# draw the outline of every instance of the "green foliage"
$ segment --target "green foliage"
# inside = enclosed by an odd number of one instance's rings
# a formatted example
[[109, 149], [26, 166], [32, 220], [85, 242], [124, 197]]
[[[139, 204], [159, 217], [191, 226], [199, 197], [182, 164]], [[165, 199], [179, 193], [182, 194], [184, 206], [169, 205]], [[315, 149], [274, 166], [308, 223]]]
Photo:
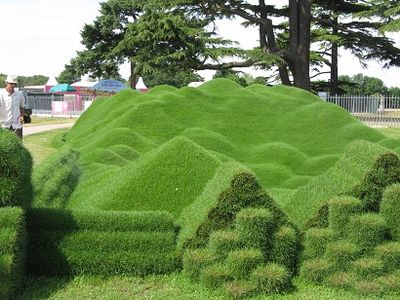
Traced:
[[384, 275], [377, 278], [376, 280], [379, 285], [383, 288], [385, 292], [398, 292], [400, 288], [400, 273], [398, 272], [396, 272], [396, 273]]
[[316, 283], [322, 283], [325, 279], [326, 277], [332, 273], [334, 269], [333, 265], [329, 260], [322, 258], [317, 258], [313, 259], [310, 259], [303, 262], [300, 270], [300, 274], [305, 278], [310, 281]]
[[322, 257], [325, 252], [328, 243], [334, 240], [334, 233], [331, 229], [325, 228], [310, 228], [305, 232], [303, 244], [304, 246], [303, 257], [306, 259], [312, 259]]
[[382, 287], [377, 281], [373, 280], [359, 280], [354, 283], [354, 287], [355, 291], [362, 295], [381, 295], [383, 291]]
[[381, 213], [387, 224], [390, 232], [393, 237], [396, 241], [400, 241], [400, 221], [399, 223], [400, 217], [400, 184], [395, 184], [390, 186], [384, 191], [383, 195], [383, 199], [380, 208]]
[[351, 197], [337, 197], [329, 201], [329, 225], [332, 230], [338, 237], [345, 238], [347, 235], [348, 227], [348, 223], [351, 216], [357, 213], [360, 213], [362, 209], [361, 200]]
[[299, 235], [297, 231], [292, 227], [286, 226], [282, 226], [274, 233], [272, 250], [270, 256], [271, 261], [285, 267], [292, 275], [296, 274], [298, 270], [298, 266], [300, 255], [300, 248]]
[[366, 174], [363, 181], [360, 185], [356, 186], [352, 193], [356, 197], [361, 199], [364, 209], [368, 211], [378, 212], [382, 197], [383, 190], [389, 185], [400, 182], [400, 159], [395, 153], [383, 153], [376, 161], [371, 171]]
[[334, 264], [334, 268], [338, 271], [343, 271], [347, 270], [351, 262], [355, 260], [360, 254], [360, 250], [358, 246], [345, 240], [338, 240], [340, 241], [331, 242], [327, 244], [325, 257], [330, 260]]
[[362, 278], [373, 278], [384, 274], [385, 270], [384, 265], [382, 261], [378, 259], [368, 257], [364, 257], [352, 262], [352, 265], [354, 273], [358, 274]]
[[183, 258], [183, 272], [190, 278], [194, 280], [199, 278], [201, 273], [203, 269], [213, 264], [217, 260], [217, 256], [209, 249], [189, 249], [184, 252]]
[[257, 282], [258, 288], [261, 292], [269, 294], [276, 293], [284, 292], [289, 290], [292, 286], [291, 277], [290, 272], [284, 267], [278, 264], [271, 263], [264, 266], [260, 266], [255, 270], [253, 272], [251, 276], [253, 280]]
[[30, 206], [32, 201], [32, 188], [31, 179], [32, 159], [30, 154], [23, 146], [20, 140], [16, 135], [4, 129], [0, 129], [0, 207], [9, 206], [20, 206], [25, 208]]
[[231, 273], [236, 279], [240, 279], [249, 278], [249, 274], [259, 265], [264, 262], [264, 258], [262, 253], [259, 249], [247, 248], [249, 249], [234, 250], [229, 252], [226, 261], [226, 263]]
[[333, 274], [327, 277], [326, 282], [332, 286], [338, 288], [343, 288], [348, 289], [352, 287], [353, 286], [356, 275], [352, 273], [339, 271], [339, 272]]
[[210, 288], [217, 288], [221, 286], [226, 282], [233, 280], [233, 276], [232, 276], [231, 272], [227, 266], [223, 264], [214, 264], [203, 269], [200, 276], [201, 282], [206, 286]]
[[22, 208], [10, 207], [3, 208], [0, 208], [0, 299], [12, 299], [21, 288], [23, 284], [25, 273], [26, 240], [26, 232], [24, 214]]
[[237, 281], [232, 281], [225, 284], [224, 287], [227, 294], [230, 298], [235, 299], [242, 299], [250, 297], [256, 294], [257, 292], [257, 285], [255, 282], [242, 280], [235, 280]]
[[349, 225], [348, 234], [349, 239], [360, 247], [365, 250], [371, 250], [375, 246], [383, 242], [387, 237], [387, 226], [384, 220], [381, 216], [377, 214], [367, 213], [368, 214], [357, 215], [350, 217]]
[[400, 243], [398, 242], [391, 242], [377, 246], [374, 250], [375, 254], [379, 259], [383, 261], [384, 266], [386, 270], [391, 271], [393, 271], [397, 269], [400, 269]]
[[77, 162], [79, 156], [77, 151], [67, 145], [52, 155], [35, 169], [32, 178], [34, 189], [34, 199], [33, 206], [38, 207], [66, 208], [69, 198], [78, 182], [81, 172]]
[[228, 230], [222, 230], [216, 231], [211, 233], [209, 239], [208, 248], [219, 257], [225, 258], [230, 251], [243, 247], [243, 244], [239, 237], [239, 235], [236, 231]]

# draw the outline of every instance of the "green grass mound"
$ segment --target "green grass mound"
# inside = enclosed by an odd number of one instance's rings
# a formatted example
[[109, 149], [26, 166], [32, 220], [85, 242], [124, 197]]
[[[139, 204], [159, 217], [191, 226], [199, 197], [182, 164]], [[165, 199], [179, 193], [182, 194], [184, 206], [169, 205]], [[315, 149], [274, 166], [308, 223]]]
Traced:
[[288, 291], [292, 285], [291, 280], [296, 273], [299, 254], [299, 235], [295, 228], [291, 225], [286, 216], [263, 190], [252, 173], [239, 173], [232, 178], [230, 185], [226, 190], [222, 191], [213, 206], [209, 206], [207, 215], [203, 214], [203, 223], [197, 223], [197, 230], [187, 239], [181, 243], [184, 248], [183, 271], [193, 280], [201, 280], [206, 287], [215, 288], [223, 286], [227, 294], [235, 298], [240, 298], [245, 295], [261, 293], [265, 294], [278, 293]]
[[[189, 178], [187, 174], [194, 173], [197, 169], [192, 170], [193, 165], [181, 163], [182, 168], [175, 168], [165, 162], [158, 167], [165, 169], [171, 168], [171, 172], [162, 177], [158, 171], [141, 176], [143, 164], [150, 164], [151, 155], [177, 139], [185, 138], [200, 147], [204, 154], [208, 151], [208, 162], [200, 161], [205, 166], [213, 165], [216, 157], [223, 162], [235, 161], [252, 170], [257, 176], [264, 187], [280, 189], [295, 189], [306, 184], [315, 176], [323, 174], [336, 163], [349, 143], [362, 139], [396, 148], [400, 143], [387, 140], [380, 132], [364, 126], [342, 109], [330, 104], [311, 94], [297, 89], [281, 86], [270, 88], [257, 85], [244, 88], [229, 80], [217, 79], [196, 88], [177, 89], [165, 86], [156, 87], [146, 94], [125, 91], [108, 98], [99, 99], [85, 112], [67, 135], [65, 140], [82, 154], [79, 161], [82, 171], [88, 170], [102, 174], [104, 165], [117, 168], [95, 181], [84, 174], [78, 184], [71, 208], [93, 208], [108, 209], [111, 198], [122, 205], [116, 209], [134, 209], [129, 202], [137, 200], [143, 203], [156, 202], [163, 197], [163, 203], [176, 203], [176, 194], [170, 191], [176, 183], [172, 171], [180, 172], [181, 177]], [[91, 197], [94, 190], [108, 195], [105, 205], [98, 203], [98, 197]], [[189, 196], [183, 206], [189, 205], [203, 190], [204, 186], [194, 189], [198, 194]], [[130, 192], [126, 194], [116, 191], [122, 184], [129, 185]], [[185, 148], [188, 143], [182, 143], [175, 151], [182, 147], [183, 158], [187, 158]], [[153, 188], [142, 192], [144, 180]], [[180, 153], [175, 153], [175, 165], [181, 157]], [[197, 151], [195, 151], [190, 160], [196, 160]], [[212, 173], [202, 184], [213, 178]], [[117, 145], [125, 149], [113, 149]], [[170, 179], [159, 181], [168, 175]], [[141, 162], [131, 165], [132, 160]], [[122, 182], [114, 185], [113, 181]], [[116, 192], [113, 197], [111, 190]]]
[[7, 207], [5, 208], [0, 208], [0, 299], [11, 299], [22, 286], [25, 273], [25, 267], [26, 235], [24, 215], [22, 209], [14, 207], [14, 208]]
[[30, 154], [23, 146], [21, 142], [15, 134], [0, 128], [0, 207], [9, 206], [15, 206], [30, 207], [32, 200], [32, 186], [30, 178], [32, 166], [32, 159]]
[[[371, 203], [379, 203], [378, 212], [373, 206], [365, 205], [366, 201], [348, 196], [337, 197], [327, 202], [326, 207], [327, 211], [324, 215], [325, 220], [319, 223], [319, 227], [308, 228], [305, 233], [303, 259], [300, 272], [302, 276], [313, 283], [329, 285], [334, 287], [349, 289], [361, 294], [370, 295], [385, 295], [399, 291], [400, 275], [400, 246], [395, 233], [400, 223], [395, 212], [400, 203], [394, 199], [398, 198], [398, 184], [388, 186], [392, 181], [386, 172], [385, 178], [377, 189], [382, 190], [383, 186], [387, 186], [385, 190], [375, 194], [375, 198], [369, 197]], [[365, 177], [364, 185], [371, 178], [375, 178], [374, 174], [385, 174], [376, 166], [382, 166], [381, 161], [387, 161], [387, 155], [382, 155], [372, 169]], [[388, 163], [385, 168], [392, 171], [392, 164]], [[374, 172], [377, 168], [379, 172]]]
[[105, 212], [73, 211], [49, 209], [32, 209], [27, 212], [27, 228], [29, 232], [28, 247], [27, 270], [29, 274], [52, 276], [65, 276], [81, 274], [106, 275], [115, 275], [119, 274], [134, 275], [162, 274], [170, 273], [179, 269], [181, 264], [179, 256], [176, 250], [176, 240], [177, 228], [171, 214], [164, 212]]
[[[324, 206], [326, 201], [338, 195], [352, 195], [359, 198], [364, 194], [363, 201], [371, 201], [365, 199], [372, 196], [367, 196], [367, 191], [368, 187], [373, 186], [370, 190], [375, 191], [378, 186], [369, 179], [375, 176], [367, 174], [382, 174], [380, 163], [380, 159], [386, 160], [388, 154], [391, 158], [393, 154], [389, 154], [387, 149], [379, 145], [364, 141], [356, 141], [349, 144], [340, 160], [331, 168], [325, 173], [312, 179], [309, 183], [296, 190], [285, 202], [284, 210], [295, 224], [301, 228], [313, 227], [315, 223], [318, 227], [322, 222], [326, 222], [327, 214], [324, 214]], [[380, 178], [386, 179], [386, 185], [391, 183], [396, 180], [394, 176], [384, 177], [377, 175]], [[393, 160], [393, 166], [389, 169], [394, 170], [397, 165], [397, 160]], [[381, 194], [383, 188], [381, 182], [380, 185], [378, 194]], [[379, 198], [376, 203], [380, 203]], [[310, 216], [316, 216], [311, 219]]]

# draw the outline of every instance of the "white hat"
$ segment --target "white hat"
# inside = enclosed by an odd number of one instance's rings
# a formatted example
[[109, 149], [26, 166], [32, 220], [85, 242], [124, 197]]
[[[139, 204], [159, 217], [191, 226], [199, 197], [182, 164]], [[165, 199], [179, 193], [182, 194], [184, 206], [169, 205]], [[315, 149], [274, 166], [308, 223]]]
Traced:
[[18, 83], [17, 80], [18, 77], [15, 75], [8, 75], [5, 81], [7, 83], [13, 83], [17, 84]]

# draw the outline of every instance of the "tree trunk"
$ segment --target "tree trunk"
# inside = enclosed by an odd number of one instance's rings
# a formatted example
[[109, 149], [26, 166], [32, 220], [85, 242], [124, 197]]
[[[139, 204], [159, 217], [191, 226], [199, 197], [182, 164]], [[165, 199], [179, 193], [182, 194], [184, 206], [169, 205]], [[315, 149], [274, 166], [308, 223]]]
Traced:
[[137, 82], [135, 70], [136, 65], [135, 64], [133, 61], [130, 61], [130, 86], [132, 89], [136, 89], [136, 82]]
[[289, 15], [290, 37], [289, 53], [288, 58], [290, 62], [289, 65], [293, 75], [295, 86], [306, 90], [310, 90], [310, 75], [309, 71], [310, 57], [310, 33], [311, 11], [311, 0], [289, 0]]
[[[330, 85], [330, 94], [333, 95], [337, 95], [338, 93], [338, 44], [334, 42], [332, 43], [331, 58], [331, 64]], [[337, 35], [337, 29], [333, 27], [333, 35]], [[337, 24], [338, 23], [338, 19], [337, 17], [332, 21]]]

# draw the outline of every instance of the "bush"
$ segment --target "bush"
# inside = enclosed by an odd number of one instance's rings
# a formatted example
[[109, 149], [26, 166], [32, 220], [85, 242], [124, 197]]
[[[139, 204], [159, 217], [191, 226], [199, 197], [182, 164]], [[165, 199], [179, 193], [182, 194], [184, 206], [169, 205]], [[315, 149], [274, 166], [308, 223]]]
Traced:
[[217, 261], [217, 258], [213, 252], [207, 249], [187, 249], [183, 256], [183, 272], [191, 279], [198, 279], [203, 269], [211, 265]]
[[334, 287], [341, 288], [349, 288], [353, 286], [356, 276], [354, 273], [344, 272], [337, 272], [327, 277], [326, 282]]
[[264, 293], [279, 293], [287, 291], [291, 288], [291, 276], [287, 269], [279, 264], [271, 263], [264, 266], [260, 266], [255, 270], [253, 271], [252, 276], [253, 281], [257, 282], [258, 290]]
[[359, 256], [360, 252], [358, 247], [354, 244], [344, 240], [341, 241], [331, 242], [327, 244], [326, 251], [326, 258], [333, 262], [335, 270], [339, 271], [347, 270], [350, 265], [351, 261], [353, 261]]
[[328, 275], [330, 275], [333, 271], [333, 265], [329, 260], [321, 258], [315, 258], [317, 259], [312, 259], [304, 261], [301, 267], [300, 272], [301, 275], [308, 280], [315, 283], [322, 283]]
[[266, 209], [256, 208], [247, 208], [240, 210], [236, 216], [235, 223], [235, 227], [241, 241], [243, 241], [244, 245], [249, 248], [260, 248], [263, 250], [264, 256], [266, 259], [268, 251], [271, 247], [271, 243], [273, 235], [275, 228], [275, 224], [272, 213]]
[[229, 252], [226, 262], [229, 269], [232, 273], [235, 278], [238, 279], [248, 278], [250, 273], [259, 265], [263, 263], [264, 261], [263, 255], [261, 251], [256, 249], [245, 249], [241, 250], [236, 250]]
[[235, 281], [229, 282], [224, 285], [225, 290], [229, 297], [233, 299], [241, 299], [253, 296], [257, 293], [257, 286], [255, 282], [242, 280], [240, 281]]
[[320, 258], [324, 255], [326, 248], [327, 244], [334, 239], [334, 235], [332, 230], [327, 228], [312, 228], [305, 231], [304, 244], [304, 248], [303, 255], [305, 259], [315, 258], [319, 257]]
[[0, 298], [3, 299], [13, 298], [13, 296], [22, 285], [25, 271], [26, 241], [26, 233], [24, 216], [22, 208], [16, 208], [6, 207], [4, 208], [0, 208]]
[[383, 288], [377, 281], [373, 280], [359, 280], [354, 283], [354, 288], [357, 293], [364, 295], [372, 295], [370, 294], [376, 295], [380, 295], [382, 294], [384, 290]]
[[385, 275], [377, 278], [376, 281], [383, 289], [386, 292], [398, 292], [400, 289], [400, 272], [396, 272], [396, 273]]
[[398, 269], [400, 269], [400, 242], [391, 242], [389, 243], [380, 245], [375, 248], [375, 253], [378, 258], [383, 261], [384, 266], [387, 270], [392, 271]]
[[350, 218], [349, 229], [349, 239], [365, 250], [370, 250], [375, 246], [383, 242], [387, 237], [387, 227], [385, 222], [383, 218], [377, 214], [369, 213], [366, 214], [353, 216]]
[[242, 244], [237, 233], [238, 232], [227, 230], [219, 230], [221, 231], [216, 231], [211, 234], [210, 237], [208, 246], [210, 250], [216, 254], [219, 258], [225, 258], [231, 250], [235, 250], [242, 247]]
[[382, 261], [378, 259], [366, 257], [364, 257], [352, 262], [353, 270], [356, 274], [357, 274], [362, 278], [374, 278], [383, 274], [385, 271], [384, 265]]
[[353, 190], [352, 193], [355, 197], [360, 198], [364, 208], [366, 211], [377, 212], [379, 211], [379, 207], [382, 199], [383, 190], [389, 185], [400, 182], [400, 160], [396, 154], [392, 153], [384, 153], [376, 161], [371, 171], [366, 174], [362, 183]]
[[335, 235], [342, 238], [346, 237], [348, 229], [347, 228], [350, 216], [361, 212], [362, 208], [361, 201], [358, 199], [351, 197], [337, 197], [330, 201], [329, 202], [329, 226], [333, 231]]
[[24, 148], [18, 137], [14, 134], [6, 130], [0, 129], [0, 207], [11, 206], [20, 206], [25, 208], [30, 206], [32, 201], [32, 186], [31, 181], [32, 159], [29, 151]]
[[300, 243], [298, 234], [294, 228], [287, 226], [282, 226], [275, 232], [273, 240], [273, 246], [272, 251], [270, 257], [272, 261], [276, 263], [286, 267], [289, 272], [293, 275], [297, 273], [300, 253]]
[[229, 269], [226, 265], [222, 264], [215, 264], [204, 268], [201, 272], [200, 279], [202, 283], [206, 286], [210, 288], [217, 288], [221, 286], [226, 282], [230, 281], [234, 279]]
[[329, 203], [325, 203], [321, 204], [315, 215], [311, 218], [306, 221], [305, 226], [304, 226], [306, 230], [312, 228], [325, 228], [329, 226]]
[[390, 186], [384, 191], [383, 195], [383, 199], [381, 205], [381, 213], [385, 220], [389, 228], [391, 234], [395, 240], [400, 241], [400, 184], [395, 184]]

